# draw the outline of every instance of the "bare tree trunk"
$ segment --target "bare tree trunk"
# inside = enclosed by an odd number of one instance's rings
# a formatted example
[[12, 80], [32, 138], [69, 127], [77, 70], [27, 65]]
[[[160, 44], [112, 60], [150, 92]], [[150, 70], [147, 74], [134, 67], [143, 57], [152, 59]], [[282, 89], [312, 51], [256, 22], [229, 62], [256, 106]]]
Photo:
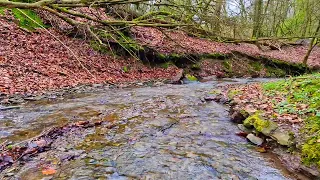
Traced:
[[221, 10], [222, 12], [223, 2], [225, 0], [218, 0], [216, 1], [215, 14], [215, 19], [217, 19], [213, 22], [215, 22], [214, 32], [217, 34], [219, 34], [221, 30], [221, 12], [222, 14]]
[[319, 19], [319, 23], [314, 35], [314, 36], [311, 41], [309, 45], [309, 46], [308, 50], [304, 58], [303, 63], [306, 67], [307, 65], [308, 59], [313, 49], [317, 44], [318, 39], [317, 38], [316, 36], [319, 34], [320, 28], [320, 21]]
[[252, 37], [259, 38], [261, 33], [261, 19], [262, 14], [263, 0], [256, 0], [254, 6], [255, 7], [254, 12], [254, 24]]

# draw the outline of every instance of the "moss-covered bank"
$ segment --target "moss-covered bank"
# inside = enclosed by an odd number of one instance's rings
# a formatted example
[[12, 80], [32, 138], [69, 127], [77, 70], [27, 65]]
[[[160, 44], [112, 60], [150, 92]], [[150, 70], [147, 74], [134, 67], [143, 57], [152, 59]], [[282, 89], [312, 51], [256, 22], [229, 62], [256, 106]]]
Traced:
[[207, 76], [215, 75], [219, 77], [284, 77], [288, 75], [294, 76], [302, 74], [313, 71], [300, 64], [295, 64], [286, 62], [279, 60], [270, 59], [263, 57], [254, 57], [236, 53], [230, 54], [212, 53], [214, 54], [190, 54], [186, 55], [172, 54], [167, 55], [163, 54], [157, 54], [150, 58], [150, 55], [144, 55], [143, 59], [145, 63], [166, 68], [172, 65], [185, 69], [185, 73], [186, 72], [200, 78]]
[[[275, 108], [277, 112], [282, 114], [297, 115], [303, 119], [299, 135], [301, 136], [302, 142], [297, 146], [302, 153], [302, 159], [305, 164], [310, 165], [314, 164], [320, 167], [320, 73], [311, 75], [301, 76], [287, 80], [285, 80], [263, 84], [264, 92], [271, 97], [276, 94], [281, 95], [285, 97], [281, 102], [275, 104]], [[299, 107], [303, 106], [303, 108]]]
[[[170, 66], [176, 66], [184, 69], [186, 73], [198, 77], [202, 77], [215, 75], [219, 77], [285, 77], [286, 75], [290, 75], [294, 76], [303, 74], [311, 71], [310, 69], [301, 64], [296, 64], [261, 56], [255, 56], [241, 52], [233, 51], [230, 53], [216, 53], [198, 54], [194, 53], [186, 54], [173, 53], [169, 54], [163, 54], [150, 47], [140, 45], [132, 38], [127, 34], [123, 35], [129, 43], [121, 44], [121, 42], [110, 42], [111, 47], [114, 51], [113, 53], [117, 54], [120, 56], [132, 56], [141, 60], [144, 64], [154, 66], [159, 66], [163, 68], [167, 68]], [[92, 41], [91, 46], [96, 50], [105, 53], [111, 53], [109, 50], [110, 47], [105, 47]]]
[[[320, 73], [311, 74], [295, 77], [291, 77], [286, 79], [264, 83], [260, 83], [243, 85], [238, 85], [226, 87], [220, 92], [225, 92], [224, 96], [228, 101], [232, 109], [231, 113], [234, 120], [236, 122], [242, 122], [245, 127], [255, 129], [256, 134], [261, 134], [267, 138], [275, 140], [286, 149], [288, 156], [295, 156], [300, 165], [293, 167], [302, 171], [307, 171], [305, 173], [314, 177], [320, 175], [319, 171], [320, 167]], [[242, 112], [248, 112], [249, 115]], [[239, 117], [243, 120], [239, 121]]]

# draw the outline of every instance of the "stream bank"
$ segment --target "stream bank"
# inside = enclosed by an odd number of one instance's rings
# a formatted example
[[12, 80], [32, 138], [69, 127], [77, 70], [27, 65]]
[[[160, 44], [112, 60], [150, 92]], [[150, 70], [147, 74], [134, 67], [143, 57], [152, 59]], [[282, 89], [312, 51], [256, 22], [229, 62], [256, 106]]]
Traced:
[[230, 115], [233, 122], [237, 123], [242, 132], [241, 135], [247, 138], [252, 142], [263, 149], [271, 148], [280, 158], [283, 163], [293, 172], [301, 172], [313, 178], [319, 178], [320, 175], [319, 170], [319, 126], [318, 126], [320, 114], [319, 103], [319, 87], [320, 83], [319, 78], [319, 73], [283, 79], [272, 82], [243, 85], [234, 85], [223, 87], [222, 89], [213, 91], [216, 100], [223, 100], [223, 103], [227, 103], [231, 107]]
[[[35, 85], [26, 83], [22, 85], [19, 83], [16, 84], [11, 81], [5, 84], [4, 92], [0, 92], [0, 104], [7, 105], [16, 105], [31, 101], [35, 101], [43, 99], [60, 99], [67, 95], [75, 93], [97, 92], [115, 88], [154, 86], [158, 86], [164, 84], [181, 84], [184, 80], [191, 81], [204, 80], [208, 77], [225, 78], [282, 78], [289, 75], [294, 76], [309, 72], [316, 71], [316, 69], [311, 69], [299, 64], [295, 64], [268, 58], [262, 57], [252, 56], [238, 52], [234, 52], [229, 54], [206, 54], [198, 55], [194, 54], [186, 55], [180, 55], [176, 54], [166, 55], [161, 54], [151, 51], [146, 54], [141, 52], [141, 56], [142, 62], [137, 62], [136, 67], [123, 66], [115, 77], [116, 81], [111, 81], [100, 79], [99, 80], [89, 77], [85, 78], [89, 81], [86, 84], [85, 82], [56, 87], [51, 90], [44, 86], [37, 87], [38, 92], [31, 90]], [[32, 91], [19, 92], [22, 87]], [[18, 92], [8, 93], [15, 88]], [[148, 56], [150, 59], [144, 59], [144, 56]], [[68, 76], [64, 77], [58, 81], [68, 78]], [[139, 80], [140, 76], [144, 77]], [[14, 81], [21, 81], [17, 79]]]
[[[141, 178], [162, 179], [191, 179], [195, 178], [206, 179], [308, 179], [300, 174], [290, 174], [273, 155], [268, 153], [262, 154], [251, 144], [245, 139], [236, 135], [238, 127], [230, 122], [228, 115], [228, 107], [212, 102], [208, 102], [203, 99], [211, 89], [229, 84], [242, 84], [260, 81], [268, 81], [268, 79], [228, 79], [203, 82], [203, 83], [196, 82], [180, 85], [171, 85], [165, 84], [158, 87], [150, 87], [115, 89], [94, 93], [76, 94], [64, 99], [53, 101], [46, 100], [31, 102], [24, 105], [19, 109], [3, 111], [1, 118], [1, 142], [6, 141], [6, 146], [37, 137], [41, 137], [53, 127], [64, 127], [68, 124], [76, 124], [81, 127], [60, 134], [51, 144], [49, 148], [37, 154], [26, 156], [1, 173], [5, 179], [16, 178], [40, 179], [44, 178], [79, 179], [96, 179], [100, 178], [119, 179], [137, 179]], [[101, 121], [105, 122], [100, 125], [85, 128], [80, 126], [86, 121], [92, 123]], [[28, 143], [32, 149], [43, 144], [44, 138], [35, 143]], [[117, 124], [110, 128], [113, 123]]]

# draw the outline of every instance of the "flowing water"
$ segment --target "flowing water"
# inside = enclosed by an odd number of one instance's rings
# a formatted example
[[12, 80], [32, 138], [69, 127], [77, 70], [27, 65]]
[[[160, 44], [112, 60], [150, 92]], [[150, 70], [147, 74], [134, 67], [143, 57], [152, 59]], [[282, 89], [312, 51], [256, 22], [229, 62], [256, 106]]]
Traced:
[[[241, 79], [226, 81], [211, 81], [200, 83], [193, 83], [182, 85], [166, 85], [159, 87], [152, 87], [117, 89], [113, 89], [100, 93], [74, 95], [64, 99], [52, 101], [40, 101], [33, 103], [29, 103], [19, 109], [0, 112], [0, 136], [2, 141], [6, 140], [16, 142], [28, 139], [38, 135], [48, 128], [82, 120], [106, 120], [117, 124], [117, 126], [111, 129], [103, 125], [91, 128], [74, 130], [61, 136], [54, 141], [50, 150], [28, 158], [26, 162], [13, 167], [5, 175], [5, 179], [24, 179], [28, 180], [37, 179], [142, 179], [242, 179], [289, 179], [293, 178], [277, 164], [275, 158], [258, 152], [244, 138], [234, 135], [239, 131], [236, 125], [230, 122], [228, 115], [228, 108], [214, 102], [205, 102], [201, 99], [216, 87], [231, 83], [246, 83], [250, 80]], [[44, 176], [42, 169], [49, 166], [57, 170], [54, 174]]]

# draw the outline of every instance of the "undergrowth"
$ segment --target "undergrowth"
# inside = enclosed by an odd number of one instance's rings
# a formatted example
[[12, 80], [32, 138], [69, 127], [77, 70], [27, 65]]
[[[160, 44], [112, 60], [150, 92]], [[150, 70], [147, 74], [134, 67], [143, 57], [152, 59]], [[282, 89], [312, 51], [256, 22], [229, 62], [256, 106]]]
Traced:
[[305, 140], [301, 147], [302, 153], [302, 159], [304, 163], [308, 165], [315, 164], [320, 167], [320, 73], [315, 74], [302, 76], [274, 82], [265, 83], [263, 87], [267, 95], [271, 97], [276, 96], [284, 96], [285, 100], [279, 103], [277, 103], [275, 107], [277, 112], [281, 114], [298, 114], [304, 121], [303, 128], [302, 126], [301, 132]]
[[[42, 21], [42, 20], [34, 11], [26, 9], [22, 9], [14, 8], [13, 10], [12, 8], [12, 13], [15, 18], [19, 21], [19, 26], [22, 28], [26, 29], [30, 31], [33, 31], [38, 28], [46, 27]], [[1, 14], [1, 9], [0, 12]]]
[[6, 9], [4, 7], [0, 7], [0, 15], [4, 15], [5, 14], [4, 10]]

